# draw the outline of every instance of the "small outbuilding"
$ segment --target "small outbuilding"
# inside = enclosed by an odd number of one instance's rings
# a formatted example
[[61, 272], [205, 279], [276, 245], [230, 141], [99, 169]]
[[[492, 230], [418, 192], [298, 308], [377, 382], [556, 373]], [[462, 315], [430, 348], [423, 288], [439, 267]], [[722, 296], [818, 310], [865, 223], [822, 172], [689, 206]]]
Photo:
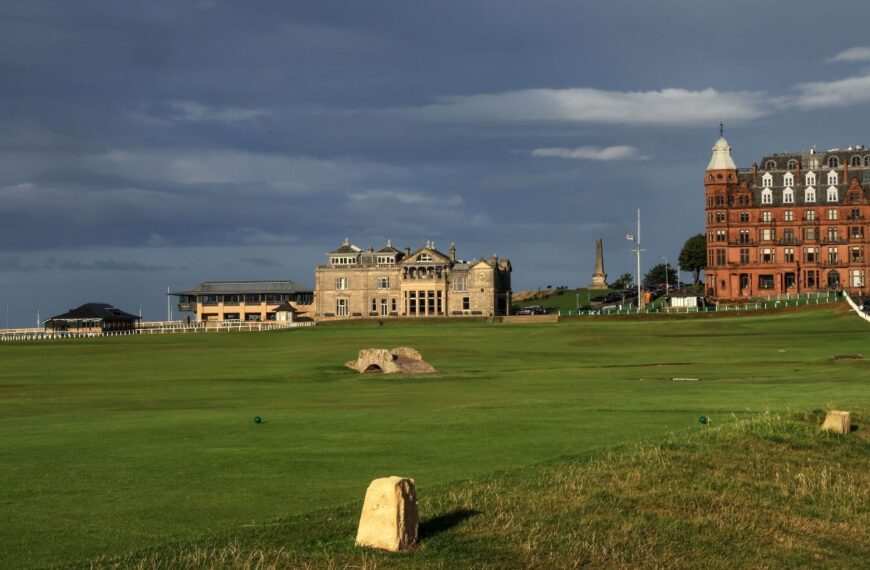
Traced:
[[286, 301], [274, 309], [275, 317], [275, 321], [294, 322], [299, 311]]
[[124, 312], [107, 303], [87, 303], [65, 313], [52, 317], [45, 321], [45, 327], [54, 331], [102, 333], [103, 332], [132, 330], [137, 327], [140, 317]]

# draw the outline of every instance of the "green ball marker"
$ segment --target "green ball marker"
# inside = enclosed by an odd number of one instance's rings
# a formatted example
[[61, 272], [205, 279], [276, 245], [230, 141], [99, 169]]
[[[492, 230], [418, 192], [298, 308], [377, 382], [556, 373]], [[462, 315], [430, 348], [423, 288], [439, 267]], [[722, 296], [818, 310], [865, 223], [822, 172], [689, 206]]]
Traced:
[[699, 417], [699, 421], [702, 425], [706, 425], [708, 422], [709, 421], [707, 417], [703, 415]]
[[258, 424], [262, 423], [262, 418], [259, 416], [255, 416], [253, 419], [254, 423]]

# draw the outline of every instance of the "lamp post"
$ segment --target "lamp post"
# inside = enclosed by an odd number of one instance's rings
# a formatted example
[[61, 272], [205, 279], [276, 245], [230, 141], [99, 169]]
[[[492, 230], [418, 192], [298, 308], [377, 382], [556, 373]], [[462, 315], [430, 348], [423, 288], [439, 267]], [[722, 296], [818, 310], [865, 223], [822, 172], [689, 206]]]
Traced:
[[667, 296], [669, 293], [669, 268], [668, 261], [667, 257], [663, 256], [660, 256], [660, 259], [663, 259], [665, 262], [665, 268], [666, 286], [666, 290], [665, 295]]

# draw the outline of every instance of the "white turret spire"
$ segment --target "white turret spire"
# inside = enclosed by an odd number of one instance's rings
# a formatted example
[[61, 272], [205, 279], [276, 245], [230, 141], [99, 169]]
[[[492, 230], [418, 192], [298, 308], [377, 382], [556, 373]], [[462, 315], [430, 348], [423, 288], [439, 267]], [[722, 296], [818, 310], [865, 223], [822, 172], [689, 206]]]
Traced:
[[706, 170], [718, 170], [735, 169], [737, 168], [731, 156], [731, 148], [724, 136], [724, 127], [720, 122], [720, 136], [712, 148], [713, 154]]

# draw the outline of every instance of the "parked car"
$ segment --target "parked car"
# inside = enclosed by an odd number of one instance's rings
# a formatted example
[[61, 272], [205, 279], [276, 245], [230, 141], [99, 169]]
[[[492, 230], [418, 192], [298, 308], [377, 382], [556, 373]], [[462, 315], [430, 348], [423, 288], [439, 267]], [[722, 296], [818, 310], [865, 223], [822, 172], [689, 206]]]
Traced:
[[520, 308], [516, 313], [518, 315], [540, 315], [547, 314], [547, 310], [541, 306], [533, 305]]

